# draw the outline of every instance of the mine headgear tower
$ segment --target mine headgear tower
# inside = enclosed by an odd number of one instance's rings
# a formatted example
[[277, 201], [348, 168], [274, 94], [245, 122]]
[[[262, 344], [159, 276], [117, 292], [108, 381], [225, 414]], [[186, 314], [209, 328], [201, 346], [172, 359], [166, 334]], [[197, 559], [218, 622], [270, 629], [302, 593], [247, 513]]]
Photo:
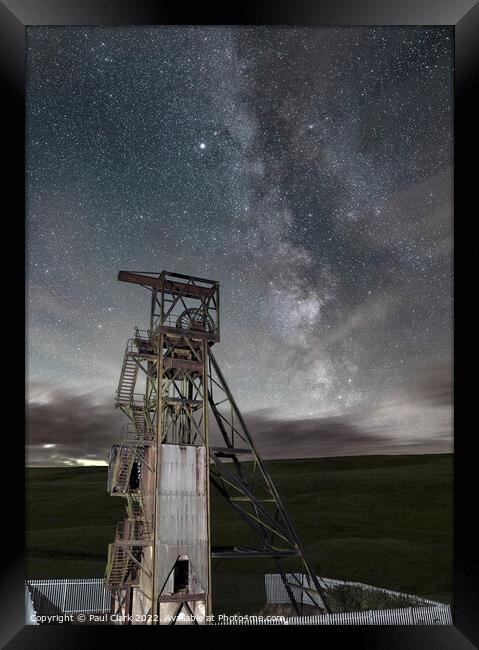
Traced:
[[[219, 282], [164, 271], [159, 273], [119, 271], [118, 280], [143, 286], [151, 292], [150, 326], [147, 331], [135, 330], [134, 337], [127, 342], [115, 404], [130, 418], [122, 442], [112, 447], [109, 462], [108, 487], [110, 494], [126, 497], [128, 517], [118, 525], [115, 540], [110, 546], [105, 581], [114, 596], [115, 612], [127, 622], [150, 624], [181, 622], [205, 623], [211, 611], [211, 559], [225, 557], [256, 557], [273, 559], [277, 566], [296, 612], [301, 613], [304, 593], [321, 610], [328, 610], [323, 594], [324, 586], [309, 566], [300, 542], [271, 478], [254, 445], [252, 437], [210, 348], [220, 340]], [[211, 547], [210, 522], [210, 485], [216, 488], [257, 535], [258, 548]], [[291, 581], [282, 567], [283, 559], [297, 556], [307, 581]], [[210, 443], [210, 419], [222, 441], [221, 447]]]

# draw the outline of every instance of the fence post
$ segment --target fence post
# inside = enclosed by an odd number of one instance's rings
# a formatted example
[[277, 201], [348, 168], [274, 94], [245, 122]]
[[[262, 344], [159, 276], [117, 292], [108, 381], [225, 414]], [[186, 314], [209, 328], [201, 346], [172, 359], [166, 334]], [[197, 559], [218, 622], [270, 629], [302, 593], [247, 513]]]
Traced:
[[63, 599], [62, 610], [63, 615], [65, 612], [66, 598], [67, 584], [67, 580], [65, 580], [64, 585]]

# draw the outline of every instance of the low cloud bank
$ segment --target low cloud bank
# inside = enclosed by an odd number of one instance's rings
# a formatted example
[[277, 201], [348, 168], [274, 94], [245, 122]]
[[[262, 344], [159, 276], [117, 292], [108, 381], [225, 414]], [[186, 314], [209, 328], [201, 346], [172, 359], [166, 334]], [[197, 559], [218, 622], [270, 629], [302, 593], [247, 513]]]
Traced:
[[[294, 419], [279, 418], [272, 409], [247, 413], [245, 417], [260, 452], [266, 458], [293, 458], [352, 455], [417, 453], [444, 453], [452, 451], [452, 380], [450, 368], [437, 367], [425, 370], [408, 384], [400, 387], [363, 407], [337, 416]], [[113, 406], [113, 401], [91, 393], [77, 394], [73, 391], [34, 383], [30, 388], [27, 403], [27, 463], [31, 466], [69, 466], [106, 463], [110, 446], [120, 440], [126, 417]]]

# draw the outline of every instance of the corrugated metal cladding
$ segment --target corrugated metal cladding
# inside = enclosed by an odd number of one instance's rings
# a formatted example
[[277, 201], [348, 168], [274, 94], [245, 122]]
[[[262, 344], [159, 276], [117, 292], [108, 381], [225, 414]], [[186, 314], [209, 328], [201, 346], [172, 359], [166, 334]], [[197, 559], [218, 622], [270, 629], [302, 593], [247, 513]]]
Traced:
[[[188, 555], [190, 562], [190, 589], [193, 593], [208, 592], [208, 567], [209, 557], [207, 515], [206, 448], [202, 446], [183, 446], [163, 444], [160, 453], [160, 480], [157, 510], [158, 514], [157, 525], [157, 545], [159, 576], [159, 584], [163, 586], [179, 555]], [[173, 575], [171, 575], [165, 587], [165, 592], [173, 592]]]

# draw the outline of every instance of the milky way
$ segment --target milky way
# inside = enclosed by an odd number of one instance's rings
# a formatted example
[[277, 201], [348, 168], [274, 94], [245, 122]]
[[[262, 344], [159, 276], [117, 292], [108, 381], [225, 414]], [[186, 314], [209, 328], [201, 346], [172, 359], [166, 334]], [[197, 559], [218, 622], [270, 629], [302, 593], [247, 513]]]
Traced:
[[[215, 351], [240, 405], [266, 442], [287, 423], [293, 440], [306, 428], [310, 434], [307, 453], [378, 453], [449, 450], [451, 443], [451, 284], [453, 33], [451, 28], [423, 27], [305, 28], [127, 27], [30, 27], [27, 32], [27, 151], [29, 451], [31, 462], [75, 462], [73, 458], [103, 459], [118, 422], [112, 404], [126, 341], [135, 327], [148, 325], [148, 292], [116, 281], [117, 270], [178, 271], [221, 281], [222, 332]], [[295, 442], [277, 447], [278, 455], [290, 454]], [[81, 432], [69, 441], [69, 430]]]

